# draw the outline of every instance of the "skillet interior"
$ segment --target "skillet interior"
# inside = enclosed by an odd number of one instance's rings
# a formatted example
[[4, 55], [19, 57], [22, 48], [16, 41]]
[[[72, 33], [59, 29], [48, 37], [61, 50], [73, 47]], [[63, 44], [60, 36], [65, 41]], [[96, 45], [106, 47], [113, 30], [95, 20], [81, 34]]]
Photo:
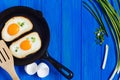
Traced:
[[[49, 44], [50, 35], [49, 30], [47, 23], [43, 17], [41, 12], [39, 11], [34, 10], [30, 8], [21, 6], [18, 6], [14, 7], [7, 9], [0, 14], [0, 31], [1, 31], [3, 27], [7, 20], [15, 16], [22, 16], [26, 17], [32, 21], [33, 25], [33, 30], [22, 35], [18, 38], [15, 40], [11, 42], [6, 42], [8, 46], [13, 42], [29, 33], [34, 31], [38, 32], [40, 37], [42, 41], [42, 46], [40, 50], [34, 54], [28, 55], [27, 57], [20, 59], [14, 57], [15, 66], [16, 65], [25, 65], [31, 63], [40, 58], [42, 58], [42, 57], [47, 49], [47, 48]], [[2, 40], [1, 36], [0, 34], [0, 37]]]

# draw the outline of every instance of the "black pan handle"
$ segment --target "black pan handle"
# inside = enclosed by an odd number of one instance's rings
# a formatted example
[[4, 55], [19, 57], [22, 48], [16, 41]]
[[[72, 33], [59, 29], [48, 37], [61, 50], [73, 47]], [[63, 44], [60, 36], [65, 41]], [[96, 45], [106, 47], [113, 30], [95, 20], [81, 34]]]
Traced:
[[50, 56], [48, 52], [46, 52], [43, 58], [49, 61], [61, 74], [68, 79], [71, 79], [73, 76], [73, 72], [71, 71], [67, 68], [58, 62]]

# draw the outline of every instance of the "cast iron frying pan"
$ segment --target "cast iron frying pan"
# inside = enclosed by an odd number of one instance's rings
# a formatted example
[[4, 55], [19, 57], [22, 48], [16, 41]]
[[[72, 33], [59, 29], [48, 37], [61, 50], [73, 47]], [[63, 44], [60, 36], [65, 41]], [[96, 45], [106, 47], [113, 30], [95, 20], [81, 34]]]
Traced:
[[[73, 72], [71, 71], [67, 68], [58, 62], [49, 55], [47, 49], [49, 44], [50, 38], [50, 33], [47, 22], [46, 21], [42, 15], [42, 13], [41, 12], [28, 7], [18, 6], [14, 7], [12, 7], [7, 9], [0, 14], [0, 30], [2, 30], [2, 29], [5, 24], [7, 20], [15, 16], [23, 16], [31, 20], [33, 24], [33, 30], [26, 33], [22, 35], [18, 38], [15, 40], [13, 40], [15, 41], [20, 38], [31, 32], [38, 32], [42, 42], [42, 46], [40, 50], [34, 54], [28, 55], [27, 57], [20, 59], [14, 57], [15, 66], [16, 65], [26, 65], [35, 61], [36, 60], [40, 59], [44, 59], [50, 62], [60, 73], [68, 79], [71, 79], [73, 76]], [[11, 42], [6, 42], [8, 46], [14, 41]], [[0, 37], [2, 40], [1, 36], [0, 34]]]

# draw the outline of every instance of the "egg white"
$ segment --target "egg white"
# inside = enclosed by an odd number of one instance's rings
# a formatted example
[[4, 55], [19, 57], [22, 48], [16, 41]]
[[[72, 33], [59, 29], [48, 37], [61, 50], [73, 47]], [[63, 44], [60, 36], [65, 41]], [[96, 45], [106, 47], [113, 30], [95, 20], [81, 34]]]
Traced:
[[[33, 24], [32, 23], [29, 19], [22, 16], [17, 16], [13, 17], [6, 22], [2, 30], [2, 39], [3, 39], [8, 42], [9, 42], [15, 39], [24, 33], [29, 31], [33, 28]], [[8, 32], [7, 31], [10, 24], [13, 24], [14, 23], [18, 24], [19, 28], [19, 32], [17, 34], [13, 35], [8, 34]], [[20, 23], [24, 22], [24, 25], [22, 27], [17, 23], [20, 22]]]
[[[37, 32], [33, 32], [27, 35], [15, 42], [14, 42], [10, 45], [10, 49], [13, 55], [14, 56], [18, 58], [23, 58], [30, 54], [32, 54], [38, 51], [41, 47], [41, 40]], [[27, 39], [30, 41], [31, 47], [29, 50], [24, 50], [20, 48], [20, 45], [22, 41], [26, 40]], [[35, 38], [35, 42], [32, 41], [31, 37], [34, 37]], [[16, 51], [17, 48], [17, 53]]]

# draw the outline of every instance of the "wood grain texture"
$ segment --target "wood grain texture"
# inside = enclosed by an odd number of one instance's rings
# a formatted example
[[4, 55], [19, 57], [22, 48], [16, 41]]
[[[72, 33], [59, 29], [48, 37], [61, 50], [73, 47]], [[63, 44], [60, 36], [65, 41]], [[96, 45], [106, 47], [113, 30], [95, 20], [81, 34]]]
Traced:
[[[0, 59], [1, 63], [0, 61], [0, 67], [4, 69], [5, 71], [9, 73], [9, 74], [13, 80], [20, 80], [17, 74], [16, 73], [14, 66], [14, 62], [13, 57], [8, 47], [4, 41], [2, 40], [0, 40], [0, 45], [3, 45], [1, 46], [0, 47], [0, 55], [1, 53]], [[9, 67], [8, 68], [8, 66], [9, 66]]]
[[[73, 80], [81, 80], [81, 73], [80, 68], [81, 70], [81, 26], [82, 28], [81, 23], [81, 1], [79, 0], [71, 0], [67, 1], [69, 0], [66, 0], [62, 1], [62, 42], [63, 40], [62, 47], [63, 50], [62, 54], [63, 52], [62, 56], [62, 60], [63, 64], [64, 64], [68, 67], [74, 72], [74, 76]], [[63, 78], [61, 79], [63, 80]]]
[[[61, 28], [62, 30], [61, 23], [61, 1], [59, 0], [50, 0], [52, 1], [47, 0], [43, 0], [42, 3], [42, 9], [43, 15], [47, 21], [50, 29], [50, 44], [48, 50], [51, 56], [57, 60], [57, 61], [61, 62], [62, 43], [62, 38], [61, 34], [62, 34]], [[50, 66], [50, 75], [48, 76], [48, 80], [54, 79], [61, 80], [61, 76], [53, 66]]]
[[[83, 70], [82, 72], [83, 76], [82, 74], [82, 80], [93, 80], [98, 79], [96, 80], [101, 80], [101, 71], [99, 70], [101, 65], [101, 47], [98, 45], [96, 45], [95, 40], [95, 34], [94, 36], [95, 28], [97, 27], [96, 23], [97, 24], [96, 22], [89, 12], [85, 11], [87, 10], [83, 8], [82, 11], [82, 57], [83, 55], [82, 60], [82, 65], [83, 63], [82, 70]], [[89, 77], [85, 77], [87, 76], [89, 75]], [[96, 76], [94, 75], [97, 74]]]
[[[6, 0], [2, 0], [0, 4], [0, 11], [2, 11], [7, 8], [14, 6], [27, 6], [37, 10], [41, 10], [43, 14], [43, 15], [47, 21], [50, 29], [51, 38], [50, 43], [48, 50], [51, 56], [54, 58], [59, 62], [63, 64], [70, 69], [75, 73], [73, 80], [80, 80], [80, 69], [81, 59], [79, 58], [81, 54], [80, 52], [81, 50], [81, 40], [80, 42], [81, 37], [77, 37], [79, 36], [75, 34], [81, 34], [81, 29], [80, 24], [81, 20], [80, 19], [80, 13], [82, 12], [77, 10], [80, 9], [81, 9], [79, 4], [81, 4], [79, 0], [73, 1], [75, 0], [64, 0], [66, 1], [60, 0], [17, 0], [13, 1], [13, 0], [8, 1]], [[22, 80], [57, 80], [66, 80], [52, 65], [47, 62], [50, 68], [50, 73], [47, 77], [42, 79], [37, 77], [37, 75], [31, 76], [27, 75], [24, 70], [24, 66], [16, 66], [16, 70], [21, 79]], [[8, 75], [2, 70], [1, 71], [6, 74], [0, 75], [0, 78], [6, 80], [6, 79], [10, 79]], [[6, 76], [6, 78], [2, 77], [5, 76]], [[77, 19], [79, 20], [76, 20]]]

